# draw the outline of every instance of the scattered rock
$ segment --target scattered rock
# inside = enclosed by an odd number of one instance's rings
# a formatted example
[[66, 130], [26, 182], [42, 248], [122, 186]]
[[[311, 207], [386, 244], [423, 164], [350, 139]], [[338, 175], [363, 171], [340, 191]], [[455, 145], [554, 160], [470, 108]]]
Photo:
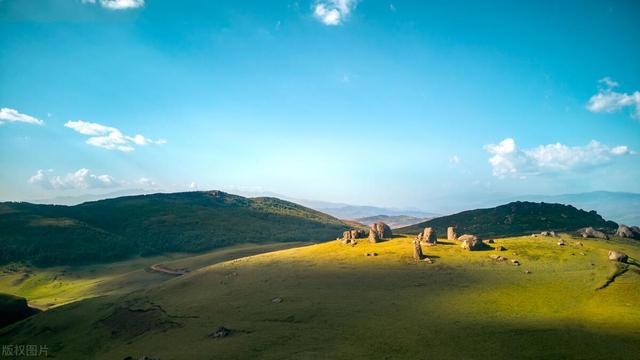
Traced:
[[279, 297], [276, 297], [272, 299], [271, 302], [274, 303], [278, 304], [283, 302], [283, 299]]
[[576, 246], [580, 246], [580, 247], [584, 246], [582, 242], [579, 241], [575, 243]]
[[512, 258], [511, 263], [516, 266], [520, 266], [521, 265], [519, 261], [515, 259], [513, 259]]
[[621, 252], [617, 251], [609, 251], [608, 254], [608, 259], [611, 261], [615, 261], [625, 263], [628, 261], [628, 256], [625, 254]]
[[436, 232], [433, 228], [429, 227], [428, 227], [423, 230], [423, 232], [419, 234], [417, 239], [422, 242], [429, 246], [438, 244], [437, 243], [437, 236]]
[[413, 256], [416, 261], [418, 261], [422, 260], [424, 256], [423, 255], [420, 243], [420, 241], [416, 239], [416, 240], [413, 241]]
[[479, 250], [483, 249], [486, 245], [477, 237], [473, 235], [466, 234], [461, 236], [457, 239], [462, 241], [461, 247], [464, 249], [471, 251]]
[[531, 274], [531, 271], [527, 270], [526, 271], [525, 269], [524, 274]]
[[449, 227], [448, 226], [447, 233], [447, 239], [450, 240], [457, 240], [456, 228], [453, 226]]
[[423, 257], [425, 258], [421, 261], [428, 263], [428, 264], [432, 264], [434, 262], [428, 257]]
[[597, 230], [592, 227], [588, 227], [577, 230], [578, 234], [582, 236], [584, 238], [592, 238], [609, 239], [608, 235], [601, 231]]
[[565, 242], [562, 240], [560, 240], [557, 242], [558, 246], [565, 246]]
[[379, 255], [375, 252], [373, 252], [372, 251], [371, 256], [375, 256], [374, 257]]
[[584, 252], [580, 252], [580, 255], [585, 256], [586, 254]]
[[231, 335], [232, 332], [233, 331], [223, 326], [221, 326], [217, 328], [217, 330], [209, 335], [210, 337], [219, 338], [226, 337], [230, 335]]
[[540, 236], [555, 237], [556, 237], [556, 233], [553, 231], [544, 231], [540, 233]]
[[376, 222], [378, 223], [371, 224], [368, 238], [371, 243], [376, 243], [382, 239], [392, 237], [392, 232], [389, 226], [382, 222]]
[[636, 239], [640, 239], [640, 230], [637, 226], [629, 227], [623, 224], [620, 224], [617, 230], [615, 235], [620, 237], [627, 238]]
[[491, 257], [490, 258], [496, 261], [506, 261], [507, 259], [508, 258], [499, 255], [493, 254], [489, 256]]
[[506, 247], [505, 249], [504, 247], [500, 245], [495, 248], [497, 251], [506, 251]]

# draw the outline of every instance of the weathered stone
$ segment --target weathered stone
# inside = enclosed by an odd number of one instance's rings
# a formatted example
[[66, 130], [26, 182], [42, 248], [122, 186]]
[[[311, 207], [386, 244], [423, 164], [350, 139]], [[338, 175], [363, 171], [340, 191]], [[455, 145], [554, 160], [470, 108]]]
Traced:
[[544, 231], [540, 233], [540, 236], [555, 237], [556, 235], [557, 234], [553, 231]]
[[623, 238], [640, 239], [640, 230], [637, 226], [629, 227], [623, 224], [620, 224], [616, 232], [616, 236], [623, 237]]
[[504, 257], [496, 254], [492, 254], [491, 256], [490, 254], [490, 258], [496, 261], [504, 261], [508, 259]]
[[437, 244], [437, 235], [435, 229], [431, 228], [432, 227], [428, 227], [423, 230], [423, 232], [419, 235], [418, 239], [420, 240], [427, 245], [433, 245]]
[[352, 229], [353, 230], [344, 231], [343, 233], [342, 242], [345, 244], [354, 244], [357, 242], [356, 239], [364, 238], [366, 236], [366, 232], [364, 230], [360, 230]]
[[515, 259], [512, 259], [511, 262], [514, 266], [519, 266], [521, 265], [519, 261]]
[[382, 222], [376, 222], [378, 223], [371, 224], [368, 238], [370, 242], [375, 243], [379, 241], [384, 238], [388, 238], [392, 237], [392, 232], [389, 226]]
[[560, 240], [556, 243], [560, 246], [564, 246], [565, 244], [566, 243], [562, 240]]
[[479, 250], [483, 249], [486, 245], [477, 237], [473, 235], [466, 234], [459, 237], [457, 238], [462, 241], [461, 247], [464, 249], [471, 251]]
[[275, 297], [277, 298], [274, 298], [270, 301], [273, 303], [274, 303], [278, 304], [283, 302], [283, 299], [280, 297]]
[[450, 240], [457, 240], [456, 228], [452, 226], [447, 228], [447, 239]]
[[504, 251], [507, 249], [500, 245], [495, 248], [497, 251]]
[[415, 240], [413, 242], [413, 256], [416, 261], [419, 261], [423, 259], [423, 255], [420, 242], [421, 241]]
[[594, 238], [609, 239], [608, 235], [601, 231], [597, 230], [592, 227], [587, 227], [578, 230], [578, 234], [579, 234], [584, 238]]
[[610, 261], [614, 261], [626, 263], [628, 260], [628, 256], [625, 254], [621, 252], [617, 251], [609, 251], [608, 254], [608, 258]]
[[491, 244], [495, 243], [494, 239], [491, 239], [487, 240], [487, 243]]

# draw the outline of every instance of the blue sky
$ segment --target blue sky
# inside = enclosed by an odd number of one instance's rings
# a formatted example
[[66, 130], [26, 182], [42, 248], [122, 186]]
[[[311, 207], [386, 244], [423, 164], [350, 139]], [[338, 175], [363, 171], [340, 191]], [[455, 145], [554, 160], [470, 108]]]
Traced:
[[304, 1], [0, 0], [0, 200], [24, 200], [113, 191], [130, 188], [167, 191], [217, 189], [232, 191], [273, 192], [299, 198], [388, 206], [410, 206], [431, 210], [435, 199], [490, 199], [506, 195], [553, 194], [600, 190], [640, 192], [640, 4], [636, 1], [491, 2], [334, 0]]

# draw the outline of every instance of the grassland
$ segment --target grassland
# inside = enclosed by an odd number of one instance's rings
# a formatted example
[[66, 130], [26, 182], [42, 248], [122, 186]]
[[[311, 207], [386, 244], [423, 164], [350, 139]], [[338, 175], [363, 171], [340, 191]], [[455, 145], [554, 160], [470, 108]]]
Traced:
[[165, 274], [149, 271], [151, 265], [162, 264], [170, 268], [186, 268], [193, 272], [202, 267], [240, 257], [303, 245], [306, 243], [293, 242], [291, 243], [261, 244], [245, 244], [233, 246], [197, 255], [182, 253], [176, 253], [153, 257], [140, 257], [125, 261], [103, 264], [80, 266], [36, 267], [20, 264], [11, 264], [0, 267], [0, 293], [16, 295], [27, 299], [30, 306], [43, 310], [49, 309], [72, 302], [99, 296], [124, 294], [159, 284], [172, 278]]
[[[126, 357], [154, 356], [163, 359], [421, 359], [426, 358], [439, 359], [636, 359], [640, 353], [640, 274], [634, 266], [604, 289], [597, 290], [619, 266], [607, 260], [607, 250], [614, 249], [625, 251], [634, 258], [640, 258], [640, 246], [632, 241], [565, 239], [567, 246], [558, 246], [555, 238], [527, 237], [501, 239], [491, 246], [503, 246], [508, 250], [467, 252], [451, 241], [424, 249], [435, 260], [435, 264], [417, 263], [411, 258], [410, 238], [399, 237], [379, 244], [362, 243], [352, 247], [333, 242], [267, 253], [211, 265], [194, 272], [127, 294], [116, 293], [57, 307], [0, 331], [0, 343], [24, 343], [45, 344], [58, 359], [122, 359]], [[491, 260], [489, 255], [498, 254], [521, 261], [521, 266]], [[210, 336], [221, 325], [233, 330], [231, 336], [220, 338]], [[368, 252], [376, 252], [378, 256], [363, 256]]]

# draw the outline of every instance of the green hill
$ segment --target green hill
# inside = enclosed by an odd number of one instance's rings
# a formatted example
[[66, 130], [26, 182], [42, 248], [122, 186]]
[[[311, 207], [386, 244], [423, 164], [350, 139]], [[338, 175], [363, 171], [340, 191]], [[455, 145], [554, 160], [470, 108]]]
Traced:
[[574, 231], [581, 228], [591, 226], [595, 228], [602, 228], [613, 232], [617, 226], [614, 222], [605, 220], [594, 211], [586, 211], [578, 209], [570, 205], [544, 203], [524, 202], [518, 201], [492, 208], [471, 210], [437, 218], [395, 230], [399, 233], [417, 234], [427, 227], [433, 227], [439, 235], [446, 235], [447, 227], [456, 225], [458, 234], [468, 233], [478, 235], [482, 237], [501, 237], [523, 235], [545, 231]]
[[145, 256], [169, 252], [197, 252], [234, 244], [299, 241], [323, 241], [334, 238], [348, 227], [341, 221], [323, 213], [289, 202], [273, 198], [246, 198], [217, 191], [131, 196], [85, 203], [74, 206], [40, 205], [25, 203], [0, 203], [0, 263], [23, 261], [42, 266], [65, 264], [85, 264], [118, 260], [139, 255]]

